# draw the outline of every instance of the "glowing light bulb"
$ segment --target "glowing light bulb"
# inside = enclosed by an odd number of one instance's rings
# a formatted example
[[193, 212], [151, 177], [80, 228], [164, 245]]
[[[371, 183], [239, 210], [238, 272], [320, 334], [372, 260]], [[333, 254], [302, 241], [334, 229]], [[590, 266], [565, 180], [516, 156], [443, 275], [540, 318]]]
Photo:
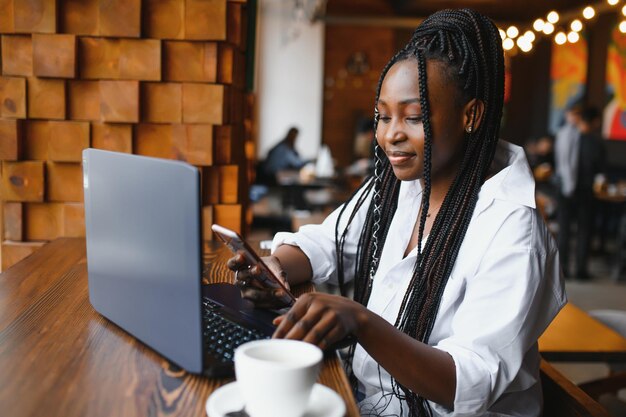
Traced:
[[543, 29], [543, 33], [547, 35], [549, 35], [554, 32], [555, 29], [553, 24], [546, 22], [544, 25]]
[[538, 32], [543, 30], [545, 22], [540, 18], [539, 18], [534, 21], [533, 26], [534, 30]]
[[558, 45], [562, 45], [567, 41], [567, 37], [565, 33], [561, 32], [558, 32], [555, 36], [555, 41]]
[[622, 9], [622, 13], [625, 17], [626, 15], [626, 5], [625, 6], [624, 5]]
[[523, 36], [519, 38], [518, 37], [517, 44], [520, 50], [524, 52], [529, 52], [532, 48], [532, 43], [529, 39], [524, 36]]
[[558, 22], [560, 17], [558, 13], [556, 11], [552, 11], [548, 13], [547, 17], [547, 21], [550, 23], [554, 24]]
[[525, 32], [523, 36], [528, 39], [531, 43], [535, 41], [536, 37], [535, 33], [531, 30], [529, 30]]
[[572, 31], [573, 32], [569, 32], [567, 36], [567, 40], [571, 43], [576, 43], [580, 38], [578, 32]]
[[583, 26], [582, 22], [580, 20], [576, 19], [575, 20], [571, 22], [570, 26], [573, 32], [579, 32], [582, 30]]
[[498, 29], [501, 39], [504, 40], [506, 38], [506, 34], [504, 30], [502, 29]]
[[582, 14], [585, 19], [590, 19], [594, 17], [595, 15], [595, 10], [593, 7], [589, 6], [584, 9]]
[[503, 49], [506, 50], [511, 50], [514, 46], [515, 44], [513, 40], [509, 38], [505, 38], [503, 42]]
[[515, 26], [511, 26], [507, 29], [506, 34], [507, 36], [512, 39], [518, 36], [519, 35], [519, 31], [517, 27]]
[[626, 21], [621, 21], [619, 25], [619, 29], [621, 33], [626, 33]]
[[607, 0], [607, 3], [612, 6], [616, 5], [619, 1], [620, 0]]

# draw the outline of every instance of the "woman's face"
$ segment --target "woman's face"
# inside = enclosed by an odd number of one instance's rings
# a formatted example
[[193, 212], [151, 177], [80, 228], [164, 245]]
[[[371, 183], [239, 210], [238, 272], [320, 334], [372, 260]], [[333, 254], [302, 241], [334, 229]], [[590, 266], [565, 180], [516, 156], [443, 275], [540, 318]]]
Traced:
[[[377, 106], [379, 114], [379, 122], [377, 128], [377, 142], [387, 156], [398, 179], [405, 181], [422, 178], [424, 166], [424, 147], [425, 139], [422, 120], [423, 115], [420, 104], [418, 65], [416, 59], [407, 59], [396, 63], [390, 68], [383, 81]], [[456, 99], [458, 93], [455, 85], [447, 77], [441, 63], [434, 61], [427, 61], [427, 81], [430, 109], [430, 116], [433, 139], [431, 176], [434, 182], [438, 177], [455, 175], [462, 159], [465, 126], [471, 122], [467, 117], [468, 105], [460, 106]]]

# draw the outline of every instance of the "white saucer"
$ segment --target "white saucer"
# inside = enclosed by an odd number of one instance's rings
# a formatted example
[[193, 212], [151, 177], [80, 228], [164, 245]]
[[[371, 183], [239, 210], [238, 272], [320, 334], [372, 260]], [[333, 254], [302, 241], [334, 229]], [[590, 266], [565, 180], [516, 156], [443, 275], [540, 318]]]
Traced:
[[[346, 410], [345, 405], [341, 397], [333, 390], [323, 385], [316, 383], [312, 391], [307, 410], [302, 417], [344, 417]], [[208, 417], [224, 417], [226, 413], [241, 410], [244, 406], [243, 399], [236, 381], [223, 386], [219, 388], [210, 395], [206, 402], [206, 410]]]

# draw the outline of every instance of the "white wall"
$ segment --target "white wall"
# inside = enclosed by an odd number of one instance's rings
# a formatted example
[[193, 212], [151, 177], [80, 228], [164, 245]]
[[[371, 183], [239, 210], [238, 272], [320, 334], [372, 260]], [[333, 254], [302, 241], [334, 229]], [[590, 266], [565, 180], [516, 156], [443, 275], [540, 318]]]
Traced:
[[321, 143], [323, 85], [324, 24], [319, 22], [312, 24], [305, 19], [298, 20], [293, 16], [292, 1], [278, 0], [259, 0], [256, 61], [256, 82], [259, 128], [258, 158], [264, 158], [271, 147], [284, 137], [289, 127], [296, 126], [301, 131], [295, 146], [304, 159], [315, 158]]

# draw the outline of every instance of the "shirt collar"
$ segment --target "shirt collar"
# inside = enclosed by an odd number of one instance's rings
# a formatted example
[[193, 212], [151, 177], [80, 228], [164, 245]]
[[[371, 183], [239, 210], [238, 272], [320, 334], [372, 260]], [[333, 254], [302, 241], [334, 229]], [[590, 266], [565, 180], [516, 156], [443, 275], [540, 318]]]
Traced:
[[[494, 158], [497, 164], [504, 167], [495, 175], [487, 180], [481, 188], [475, 212], [479, 213], [485, 209], [495, 200], [508, 201], [532, 208], [536, 208], [535, 199], [535, 184], [533, 176], [522, 148], [503, 140], [499, 140]], [[422, 187], [419, 180], [401, 182], [400, 201], [406, 198], [417, 198], [422, 192]]]
[[495, 200], [506, 201], [536, 209], [535, 196], [535, 184], [533, 175], [522, 148], [505, 141], [499, 140], [494, 158], [497, 163], [504, 167], [495, 175], [487, 180], [481, 188], [475, 212], [478, 213], [485, 209]]

